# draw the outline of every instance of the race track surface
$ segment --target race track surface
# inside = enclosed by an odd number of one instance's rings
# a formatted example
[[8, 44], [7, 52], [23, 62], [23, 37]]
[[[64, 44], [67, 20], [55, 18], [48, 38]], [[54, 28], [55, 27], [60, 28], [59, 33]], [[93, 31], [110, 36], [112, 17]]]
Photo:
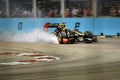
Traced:
[[[87, 44], [83, 43], [73, 44], [61, 44], [63, 45], [55, 44], [35, 43], [6, 42], [1, 41], [0, 44], [0, 80], [120, 80], [120, 39], [116, 39], [109, 38], [105, 39], [99, 39], [99, 42], [97, 43]], [[32, 57], [27, 55], [28, 56], [15, 56], [19, 54], [20, 53], [25, 53], [36, 54], [40, 53], [40, 54], [48, 56], [53, 56], [58, 59], [50, 61], [41, 61], [37, 62], [33, 61], [32, 60], [30, 64], [13, 64], [15, 65], [8, 64], [6, 63], [20, 61], [26, 60], [25, 61], [34, 59], [33, 58], [33, 55]]]

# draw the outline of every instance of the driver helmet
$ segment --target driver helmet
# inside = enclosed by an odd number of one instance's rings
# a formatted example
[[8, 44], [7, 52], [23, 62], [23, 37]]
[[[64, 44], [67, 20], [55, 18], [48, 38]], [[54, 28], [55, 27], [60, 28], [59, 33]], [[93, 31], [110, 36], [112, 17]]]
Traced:
[[64, 23], [60, 23], [62, 24], [59, 24], [58, 28], [65, 28], [65, 24]]

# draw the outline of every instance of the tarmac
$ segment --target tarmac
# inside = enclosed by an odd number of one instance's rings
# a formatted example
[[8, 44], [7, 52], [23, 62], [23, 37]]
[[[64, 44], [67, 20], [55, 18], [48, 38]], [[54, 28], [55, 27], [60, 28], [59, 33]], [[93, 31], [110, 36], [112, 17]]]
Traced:
[[[0, 41], [0, 80], [120, 80], [120, 38], [100, 38], [98, 41], [98, 43], [87, 44], [83, 42], [75, 44], [54, 44], [38, 43], [34, 43], [14, 42]], [[40, 60], [42, 59], [42, 61], [38, 61], [35, 62], [36, 59], [33, 59], [37, 57]], [[40, 57], [40, 53], [43, 57], [44, 54], [45, 58], [47, 55], [47, 58], [43, 59], [43, 58]], [[24, 61], [28, 63], [17, 63], [18, 61], [22, 62]], [[29, 55], [27, 54], [22, 54], [25, 53], [29, 53]], [[37, 55], [37, 56], [35, 55], [36, 53]], [[15, 63], [17, 64], [12, 64]], [[52, 55], [52, 59], [51, 57]]]

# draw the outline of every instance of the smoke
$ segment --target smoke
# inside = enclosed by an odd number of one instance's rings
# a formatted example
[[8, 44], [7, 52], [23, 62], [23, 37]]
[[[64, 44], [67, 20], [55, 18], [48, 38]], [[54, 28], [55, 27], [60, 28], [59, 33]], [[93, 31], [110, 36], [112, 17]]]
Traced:
[[53, 35], [46, 32], [42, 31], [38, 29], [34, 29], [33, 31], [30, 31], [26, 33], [13, 34], [12, 32], [11, 34], [9, 33], [10, 34], [4, 33], [0, 34], [0, 40], [7, 41], [21, 42], [36, 42], [45, 43], [49, 43], [58, 44], [57, 37], [56, 37]]

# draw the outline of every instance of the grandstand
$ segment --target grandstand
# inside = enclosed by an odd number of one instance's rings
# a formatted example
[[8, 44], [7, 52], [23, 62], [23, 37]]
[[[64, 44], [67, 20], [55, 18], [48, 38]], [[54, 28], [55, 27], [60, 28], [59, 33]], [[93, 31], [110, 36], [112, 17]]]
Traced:
[[[50, 17], [67, 17], [65, 16], [66, 15], [62, 16], [63, 13], [64, 15], [67, 8], [69, 11], [69, 15], [68, 17], [87, 17], [85, 16], [89, 17], [90, 15], [90, 17], [94, 16], [92, 17], [108, 16], [117, 17], [115, 16], [119, 17], [120, 15], [119, 6], [120, 8], [119, 4], [120, 6], [120, 1], [118, 0], [0, 0], [0, 17], [3, 18], [3, 17], [5, 18], [9, 17], [10, 18], [19, 18], [23, 17], [21, 18], [28, 17], [26, 18], [36, 17], [45, 18], [46, 16]], [[50, 11], [52, 12], [51, 15], [48, 16], [48, 15]], [[74, 8], [77, 8], [75, 9], [76, 13], [74, 15]], [[115, 7], [112, 9], [110, 8]], [[113, 14], [113, 15], [111, 14], [112, 12]]]

